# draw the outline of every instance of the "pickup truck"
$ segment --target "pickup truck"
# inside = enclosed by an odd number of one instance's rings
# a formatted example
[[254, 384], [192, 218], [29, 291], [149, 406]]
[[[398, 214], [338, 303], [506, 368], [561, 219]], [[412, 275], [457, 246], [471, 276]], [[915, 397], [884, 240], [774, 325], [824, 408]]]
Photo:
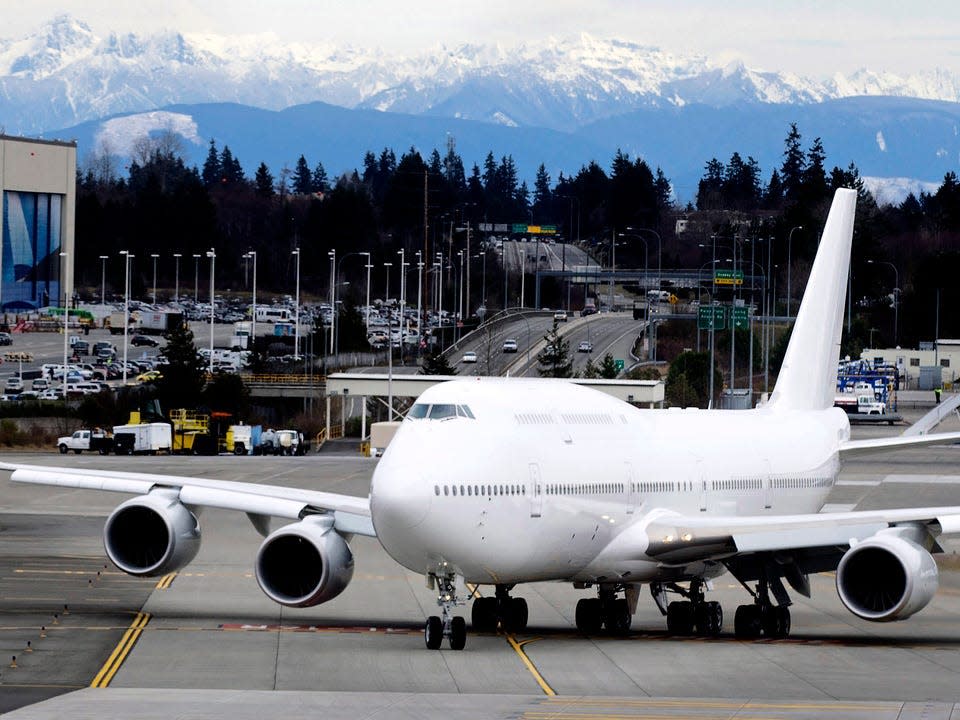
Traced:
[[59, 437], [58, 442], [58, 449], [62, 455], [72, 450], [75, 454], [80, 454], [85, 450], [98, 452], [102, 455], [107, 455], [114, 448], [114, 440], [111, 434], [100, 430], [91, 430], [87, 429], [75, 431], [71, 436]]

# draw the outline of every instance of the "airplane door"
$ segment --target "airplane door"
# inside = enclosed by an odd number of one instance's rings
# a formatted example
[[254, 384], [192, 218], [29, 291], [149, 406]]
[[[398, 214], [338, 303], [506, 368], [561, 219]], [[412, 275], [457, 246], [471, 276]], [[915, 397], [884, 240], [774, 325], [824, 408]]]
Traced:
[[707, 508], [707, 481], [704, 476], [701, 475], [699, 480], [700, 488], [700, 511], [705, 512]]
[[764, 459], [764, 472], [761, 480], [762, 486], [762, 501], [763, 509], [768, 510], [772, 508], [772, 467], [769, 459]]
[[532, 517], [541, 517], [542, 505], [543, 490], [539, 467], [538, 463], [529, 463], [530, 496], [531, 504], [530, 513]]

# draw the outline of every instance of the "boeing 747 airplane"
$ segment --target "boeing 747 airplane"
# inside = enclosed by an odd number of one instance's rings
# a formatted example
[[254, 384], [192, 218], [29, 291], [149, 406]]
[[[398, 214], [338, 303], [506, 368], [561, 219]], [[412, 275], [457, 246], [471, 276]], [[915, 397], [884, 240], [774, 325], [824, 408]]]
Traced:
[[[873, 622], [905, 619], [928, 605], [939, 585], [933, 553], [940, 552], [939, 535], [960, 533], [960, 506], [820, 513], [845, 456], [919, 444], [960, 441], [960, 433], [852, 441], [846, 413], [832, 407], [856, 201], [853, 189], [836, 193], [777, 383], [768, 402], [753, 410], [643, 410], [567, 381], [473, 378], [436, 385], [419, 396], [375, 469], [368, 498], [272, 486], [196, 478], [5, 464], [13, 481], [134, 494], [108, 517], [103, 534], [106, 553], [119, 569], [137, 576], [159, 576], [184, 567], [195, 557], [202, 538], [195, 509], [204, 505], [244, 512], [265, 538], [254, 561], [256, 579], [266, 595], [284, 606], [306, 607], [329, 601], [345, 590], [353, 575], [352, 535], [374, 536], [398, 563], [424, 576], [437, 593], [439, 614], [426, 619], [426, 647], [464, 648], [467, 622], [454, 611], [472, 597], [472, 626], [477, 631], [524, 629], [528, 616], [525, 600], [510, 593], [526, 581], [558, 581], [594, 591], [576, 606], [576, 626], [585, 633], [628, 631], [643, 586], [647, 585], [671, 633], [717, 635], [724, 621], [720, 603], [707, 600], [710, 580], [729, 571], [751, 596], [734, 612], [735, 636], [785, 638], [790, 630], [790, 589], [809, 597], [809, 574], [835, 570], [838, 597], [853, 614]], [[481, 597], [466, 586], [493, 586], [494, 593]], [[271, 533], [272, 517], [291, 521]]]

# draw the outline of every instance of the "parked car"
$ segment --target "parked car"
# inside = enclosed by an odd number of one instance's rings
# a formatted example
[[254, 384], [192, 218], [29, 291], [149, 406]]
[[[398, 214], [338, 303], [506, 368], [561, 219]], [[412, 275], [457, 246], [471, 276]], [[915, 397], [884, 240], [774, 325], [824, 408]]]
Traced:
[[5, 346], [12, 345], [12, 337], [10, 333], [4, 332], [0, 332], [0, 346]]
[[17, 376], [7, 378], [4, 388], [5, 394], [13, 394], [22, 392], [24, 388], [23, 380]]
[[155, 347], [159, 346], [159, 341], [149, 336], [138, 334], [139, 335], [134, 335], [130, 342], [134, 346], [144, 346]]
[[464, 363], [477, 363], [478, 359], [477, 353], [473, 351], [466, 351], [463, 355], [461, 362]]
[[518, 350], [518, 345], [517, 340], [513, 339], [506, 339], [503, 344], [502, 349], [502, 353], [516, 353]]

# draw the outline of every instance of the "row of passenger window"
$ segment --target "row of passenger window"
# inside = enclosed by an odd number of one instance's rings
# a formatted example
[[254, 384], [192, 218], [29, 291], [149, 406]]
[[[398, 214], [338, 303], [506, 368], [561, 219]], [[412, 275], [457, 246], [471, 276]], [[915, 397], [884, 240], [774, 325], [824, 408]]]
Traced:
[[468, 497], [473, 496], [481, 497], [502, 496], [526, 495], [526, 485], [460, 485], [435, 485], [435, 495], [440, 496], [442, 491], [443, 496], [464, 496]]

